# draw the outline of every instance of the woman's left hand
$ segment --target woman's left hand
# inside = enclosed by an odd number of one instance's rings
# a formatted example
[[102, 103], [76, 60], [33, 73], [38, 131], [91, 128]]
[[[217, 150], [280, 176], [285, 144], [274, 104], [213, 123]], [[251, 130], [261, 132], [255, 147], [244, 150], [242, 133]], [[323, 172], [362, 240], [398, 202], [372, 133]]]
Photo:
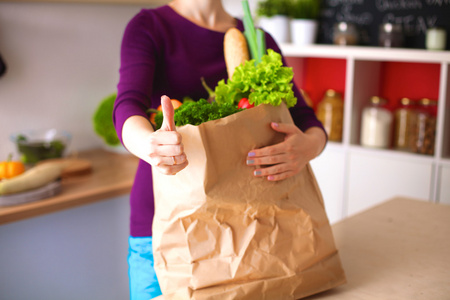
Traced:
[[254, 149], [249, 152], [247, 158], [247, 165], [252, 166], [259, 166], [254, 171], [254, 175], [258, 177], [265, 177], [270, 181], [278, 181], [288, 178], [297, 174], [304, 168], [307, 163], [321, 153], [326, 143], [326, 135], [322, 129], [317, 127], [311, 127], [303, 133], [299, 128], [293, 124], [273, 123], [272, 121], [271, 126], [275, 131], [286, 134], [284, 141], [278, 144], [258, 149]]

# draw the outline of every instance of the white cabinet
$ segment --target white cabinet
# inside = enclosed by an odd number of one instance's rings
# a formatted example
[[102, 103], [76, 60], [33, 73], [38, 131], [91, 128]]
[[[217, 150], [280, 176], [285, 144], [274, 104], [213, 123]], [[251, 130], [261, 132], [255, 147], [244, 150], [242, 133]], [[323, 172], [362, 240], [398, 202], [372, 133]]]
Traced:
[[441, 167], [439, 177], [439, 190], [438, 199], [439, 203], [443, 203], [450, 204], [450, 161], [448, 164]]
[[373, 150], [359, 149], [354, 148], [350, 150], [349, 167], [349, 171], [347, 183], [348, 187], [348, 203], [346, 215], [349, 216], [359, 212], [390, 198], [397, 196], [403, 196], [421, 199], [429, 199], [432, 185], [433, 169], [432, 161], [428, 159], [409, 159], [397, 154], [391, 155], [387, 153], [380, 155]]
[[344, 174], [346, 173], [345, 158], [346, 154], [340, 146], [335, 144], [336, 143], [329, 142], [323, 153], [310, 163], [315, 175], [316, 179], [321, 190], [328, 217], [330, 222], [334, 223], [340, 220], [344, 215], [344, 197], [345, 178]]
[[[335, 222], [348, 215], [357, 213], [369, 207], [394, 196], [407, 196], [437, 202], [450, 203], [450, 51], [430, 51], [418, 49], [410, 49], [325, 45], [297, 46], [290, 44], [282, 44], [281, 49], [289, 66], [293, 66], [296, 84], [310, 95], [316, 106], [326, 88], [338, 89], [344, 95], [343, 141], [330, 143], [323, 153], [311, 163], [324, 197], [325, 204], [330, 220]], [[382, 96], [386, 94], [392, 109], [400, 97], [419, 98], [431, 98], [438, 101], [435, 153], [431, 155], [425, 155], [402, 152], [390, 149], [368, 149], [360, 146], [361, 113], [371, 96]]]

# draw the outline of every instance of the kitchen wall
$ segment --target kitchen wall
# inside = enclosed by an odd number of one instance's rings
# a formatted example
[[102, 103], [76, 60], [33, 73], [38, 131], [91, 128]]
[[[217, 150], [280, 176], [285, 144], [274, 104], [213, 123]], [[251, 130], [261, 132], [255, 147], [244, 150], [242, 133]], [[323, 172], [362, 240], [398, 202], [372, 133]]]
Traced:
[[[8, 153], [16, 151], [14, 145], [9, 139], [11, 133], [21, 130], [55, 128], [68, 130], [73, 136], [69, 151], [74, 151], [101, 146], [101, 141], [92, 130], [92, 114], [100, 101], [115, 90], [118, 79], [119, 55], [122, 33], [129, 19], [140, 10], [141, 6], [93, 4], [6, 3], [1, 2], [0, 7], [0, 52], [8, 68], [7, 72], [0, 80], [0, 158], [6, 157]], [[227, 11], [238, 16], [241, 11], [240, 0], [224, 1]]]
[[[72, 133], [73, 138], [69, 148], [71, 152], [102, 146], [102, 141], [93, 133], [91, 119], [94, 111], [100, 101], [115, 90], [118, 79], [119, 53], [122, 33], [129, 19], [140, 10], [141, 6], [131, 5], [32, 3], [0, 2], [0, 53], [8, 67], [7, 73], [0, 79], [0, 160], [16, 150], [13, 143], [9, 141], [10, 134], [20, 130], [54, 128], [65, 129]], [[0, 226], [0, 300], [43, 299], [92, 299], [99, 300], [128, 299], [127, 267], [126, 263], [128, 228], [128, 198], [124, 196], [91, 205]], [[238, 17], [241, 13], [241, 0], [223, 1], [227, 10]], [[253, 10], [256, 1], [250, 1]]]

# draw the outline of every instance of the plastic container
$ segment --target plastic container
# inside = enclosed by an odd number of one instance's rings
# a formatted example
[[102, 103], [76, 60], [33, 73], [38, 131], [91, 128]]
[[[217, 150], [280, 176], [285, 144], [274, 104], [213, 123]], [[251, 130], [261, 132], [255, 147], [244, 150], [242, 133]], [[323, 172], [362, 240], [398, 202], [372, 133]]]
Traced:
[[445, 50], [446, 48], [446, 30], [442, 28], [434, 27], [433, 28], [429, 28], [426, 33], [426, 39], [425, 43], [426, 45], [426, 49], [431, 50]]
[[437, 101], [432, 100], [425, 98], [419, 101], [418, 107], [416, 111], [416, 121], [413, 128], [411, 138], [411, 151], [416, 153], [430, 155], [434, 155], [435, 145], [435, 140], [437, 117]]
[[317, 108], [317, 117], [322, 123], [328, 135], [328, 139], [331, 141], [342, 141], [343, 115], [344, 111], [342, 98], [341, 94], [334, 90], [330, 89], [326, 91], [326, 92], [322, 100], [319, 104]]
[[362, 146], [380, 148], [388, 148], [390, 145], [391, 135], [393, 120], [393, 116], [392, 112], [385, 108], [387, 101], [379, 97], [375, 96], [370, 98], [370, 105], [363, 109], [362, 116], [361, 136], [360, 137]]
[[394, 148], [400, 150], [405, 151], [409, 151], [410, 147], [410, 138], [412, 129], [415, 122], [415, 114], [413, 102], [408, 98], [402, 98], [400, 102], [400, 107], [395, 110], [394, 115], [394, 138], [393, 142], [394, 144]]

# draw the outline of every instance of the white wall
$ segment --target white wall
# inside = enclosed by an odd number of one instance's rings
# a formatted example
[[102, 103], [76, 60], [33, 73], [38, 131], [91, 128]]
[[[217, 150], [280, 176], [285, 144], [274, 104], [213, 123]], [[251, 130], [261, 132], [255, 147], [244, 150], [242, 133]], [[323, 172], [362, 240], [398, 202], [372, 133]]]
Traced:
[[14, 145], [9, 140], [9, 136], [12, 132], [36, 128], [56, 128], [65, 129], [72, 133], [73, 137], [70, 150], [80, 150], [102, 145], [100, 139], [93, 133], [91, 118], [98, 103], [106, 96], [115, 91], [118, 75], [121, 36], [127, 22], [140, 8], [133, 6], [106, 5], [54, 4], [0, 3], [0, 52], [8, 68], [7, 72], [0, 80], [0, 157], [4, 157], [10, 152], [15, 150]]
[[[123, 31], [130, 18], [140, 10], [140, 6], [126, 5], [74, 4], [27, 3], [0, 2], [0, 52], [8, 67], [7, 73], [0, 80], [0, 160], [5, 159], [8, 153], [17, 151], [9, 140], [10, 133], [20, 130], [55, 127], [68, 130], [74, 135], [68, 151], [76, 151], [101, 146], [101, 141], [92, 130], [91, 117], [98, 103], [106, 96], [115, 91], [118, 78], [120, 44]], [[126, 262], [129, 212], [127, 196], [103, 202], [0, 226], [0, 300], [43, 299], [94, 299], [123, 300], [128, 298], [128, 283]], [[241, 15], [241, 0], [225, 0], [225, 7], [231, 13], [237, 16]]]

